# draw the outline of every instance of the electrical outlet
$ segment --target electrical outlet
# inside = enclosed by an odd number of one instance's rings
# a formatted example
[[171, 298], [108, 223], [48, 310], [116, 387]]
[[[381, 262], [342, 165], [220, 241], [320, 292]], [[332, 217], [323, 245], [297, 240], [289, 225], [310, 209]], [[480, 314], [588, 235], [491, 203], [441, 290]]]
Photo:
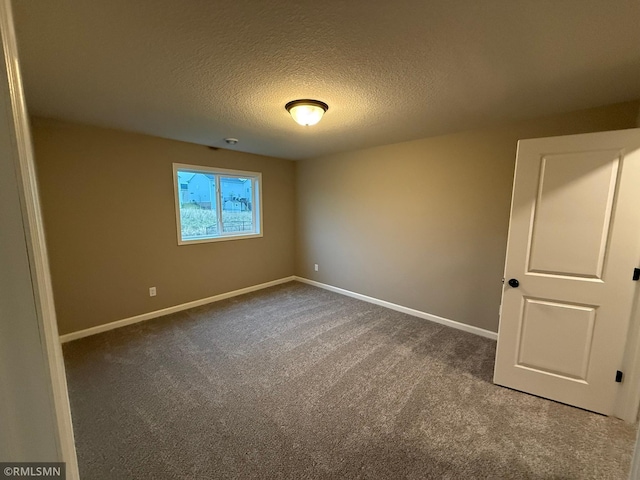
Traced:
[[156, 291], [156, 287], [150, 287], [149, 290], [149, 296], [152, 297], [156, 296], [157, 292]]
[[316, 272], [319, 271], [319, 267], [318, 264], [314, 264], [314, 269]]

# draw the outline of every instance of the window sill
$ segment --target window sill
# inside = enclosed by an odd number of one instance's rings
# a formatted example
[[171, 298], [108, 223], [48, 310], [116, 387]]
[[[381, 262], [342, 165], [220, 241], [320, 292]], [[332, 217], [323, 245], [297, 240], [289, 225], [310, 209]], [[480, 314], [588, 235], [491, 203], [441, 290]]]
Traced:
[[257, 234], [249, 234], [233, 235], [229, 235], [221, 237], [210, 237], [198, 238], [191, 240], [184, 240], [178, 239], [178, 245], [186, 245], [206, 243], [225, 241], [236, 240], [240, 240], [263, 237], [262, 233]]

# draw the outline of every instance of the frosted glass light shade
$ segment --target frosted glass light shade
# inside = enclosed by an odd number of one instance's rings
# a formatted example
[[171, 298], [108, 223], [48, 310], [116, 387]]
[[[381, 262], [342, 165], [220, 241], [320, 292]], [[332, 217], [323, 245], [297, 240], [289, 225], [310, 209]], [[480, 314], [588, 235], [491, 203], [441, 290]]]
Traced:
[[295, 100], [288, 103], [285, 107], [295, 121], [299, 124], [305, 126], [309, 126], [317, 124], [322, 118], [325, 112], [328, 110], [328, 106], [324, 103], [316, 100]]

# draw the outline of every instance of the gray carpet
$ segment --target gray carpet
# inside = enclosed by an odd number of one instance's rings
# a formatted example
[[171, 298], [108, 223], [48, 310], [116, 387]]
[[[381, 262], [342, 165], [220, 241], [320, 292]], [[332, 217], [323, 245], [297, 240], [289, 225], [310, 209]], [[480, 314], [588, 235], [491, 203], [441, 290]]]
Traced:
[[626, 479], [636, 430], [623, 422], [493, 385], [491, 381], [496, 342], [292, 281], [287, 284], [71, 342], [64, 349], [81, 476], [84, 480], [115, 479], [356, 479], [360, 478], [383, 479]]

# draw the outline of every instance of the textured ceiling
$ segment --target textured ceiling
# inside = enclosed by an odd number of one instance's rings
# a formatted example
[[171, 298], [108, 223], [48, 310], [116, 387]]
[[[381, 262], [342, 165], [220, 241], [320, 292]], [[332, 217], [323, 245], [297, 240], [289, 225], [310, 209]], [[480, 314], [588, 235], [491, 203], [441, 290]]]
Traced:
[[[13, 4], [28, 106], [32, 114], [133, 131], [207, 145], [225, 146], [224, 137], [240, 138], [236, 150], [296, 159], [453, 132], [511, 120], [556, 113], [640, 98], [640, 0], [408, 0], [404, 1], [326, 0], [235, 0], [231, 1], [183, 0], [16, 0]], [[324, 119], [315, 127], [302, 127], [293, 122], [283, 105], [295, 98], [316, 98], [330, 105]]]

